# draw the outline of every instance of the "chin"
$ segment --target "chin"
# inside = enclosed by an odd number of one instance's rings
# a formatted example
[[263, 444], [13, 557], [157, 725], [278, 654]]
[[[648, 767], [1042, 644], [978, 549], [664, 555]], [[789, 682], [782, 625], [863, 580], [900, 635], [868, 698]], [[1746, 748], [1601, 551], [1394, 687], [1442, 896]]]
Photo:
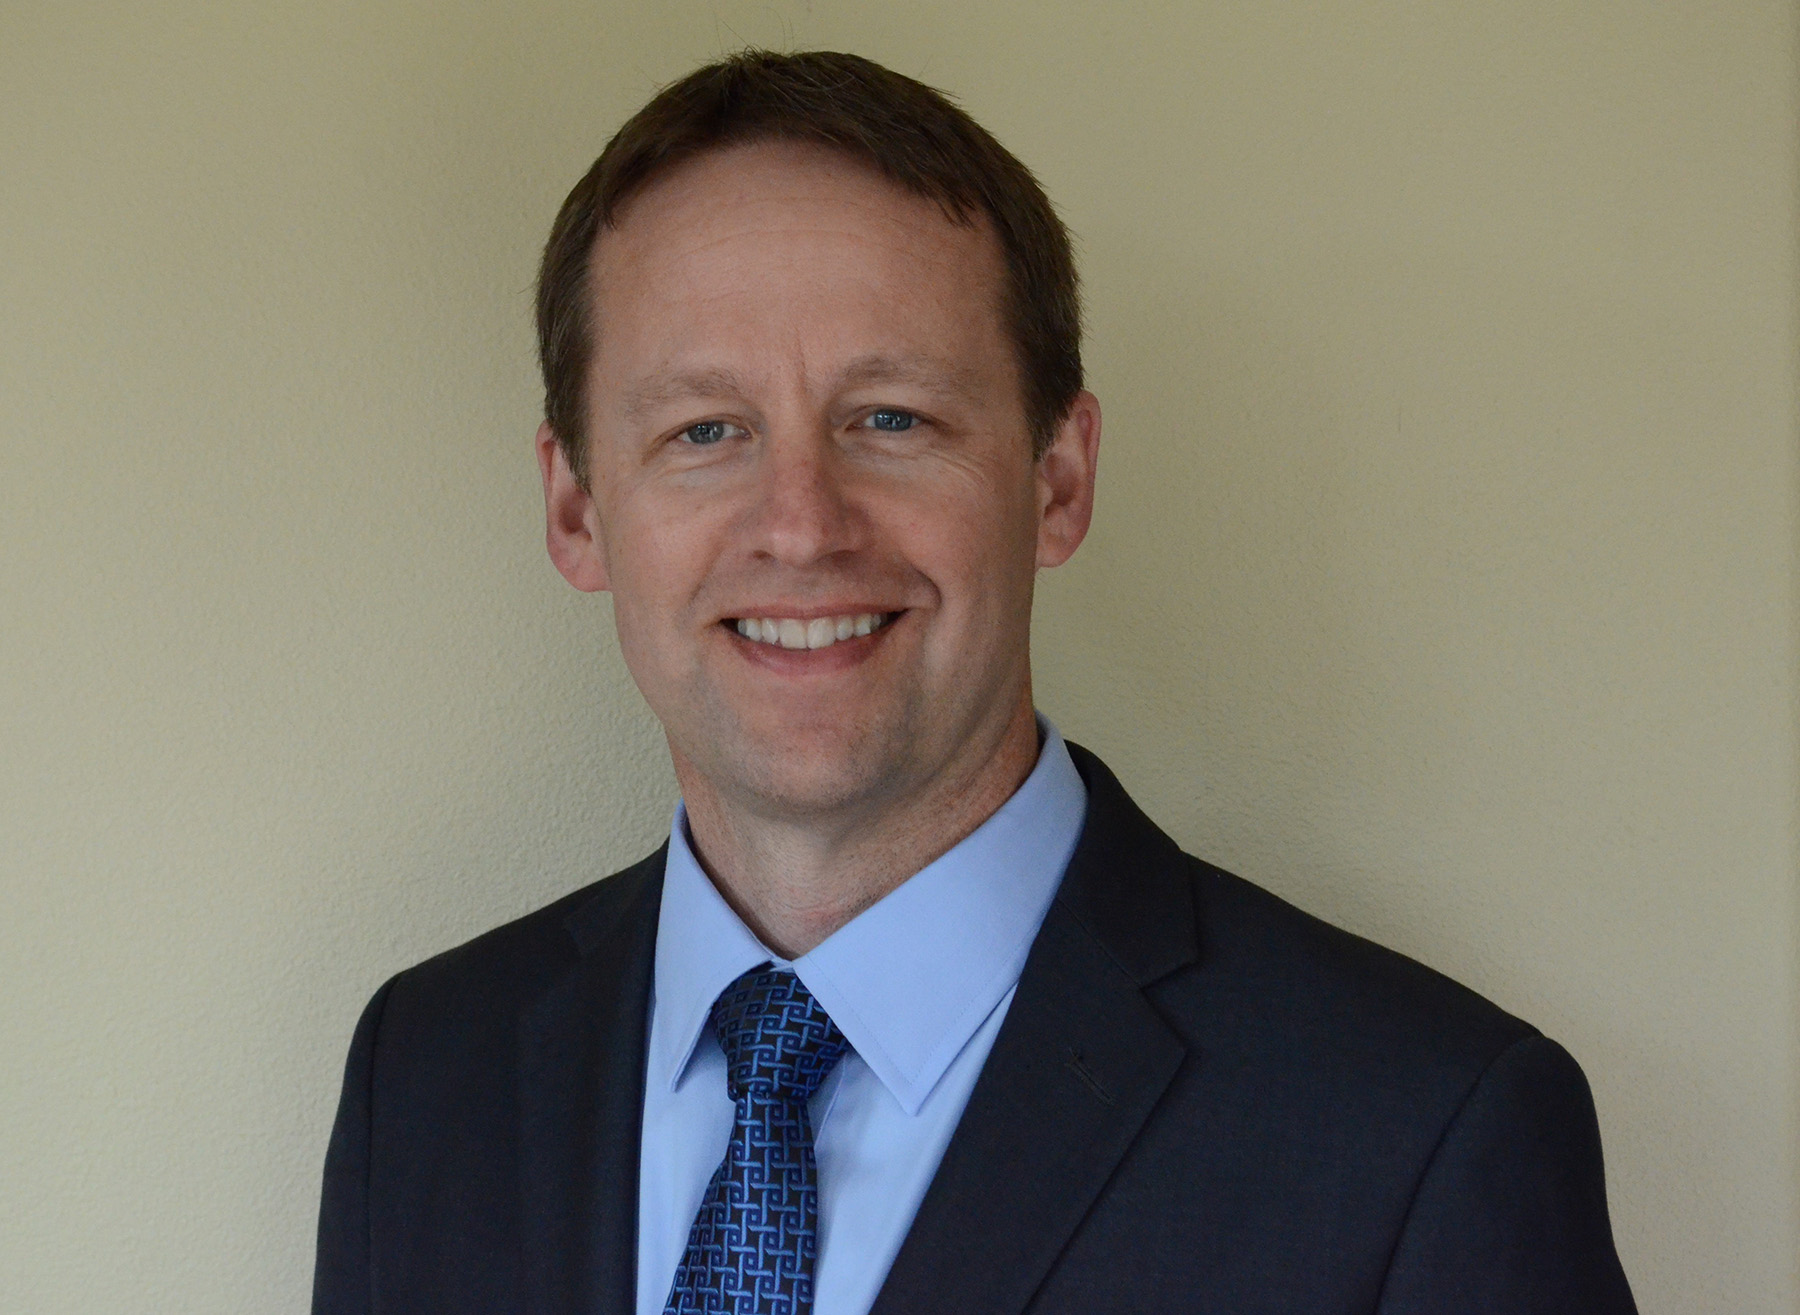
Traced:
[[867, 726], [854, 730], [818, 728], [809, 734], [791, 727], [782, 736], [743, 735], [727, 737], [728, 748], [715, 739], [711, 753], [688, 755], [691, 765], [722, 794], [737, 796], [757, 811], [779, 816], [814, 816], [857, 809], [858, 805], [881, 796], [895, 781], [907, 776], [908, 756], [903, 749], [909, 738], [902, 733], [872, 734]]
[[767, 810], [795, 816], [837, 813], [855, 809], [859, 804], [883, 793], [882, 786], [894, 778], [896, 765], [872, 763], [852, 753], [842, 752], [829, 755], [812, 755], [803, 760], [780, 763], [761, 762], [744, 783]]

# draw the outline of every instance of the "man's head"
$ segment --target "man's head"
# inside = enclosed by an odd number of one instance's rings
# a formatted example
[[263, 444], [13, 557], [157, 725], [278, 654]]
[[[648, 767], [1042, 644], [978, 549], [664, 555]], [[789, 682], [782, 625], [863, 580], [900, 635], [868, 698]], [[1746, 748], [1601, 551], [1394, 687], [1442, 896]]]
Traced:
[[[666, 732], [690, 807], [706, 793], [758, 814], [793, 819], [868, 816], [992, 774], [1032, 744], [1028, 641], [1034, 572], [1071, 554], [1088, 527], [1099, 419], [1094, 398], [1079, 389], [1036, 417], [1002, 226], [986, 209], [898, 181], [870, 155], [804, 134], [763, 132], [681, 151], [638, 140], [630, 155], [662, 161], [619, 192], [589, 241], [581, 324], [589, 335], [576, 401], [556, 401], [539, 437], [553, 559], [578, 588], [611, 590], [623, 657]], [[753, 56], [688, 81], [792, 65], [813, 96], [829, 96], [822, 70], [840, 66], [879, 86], [898, 80], [914, 95], [936, 96], [849, 56]], [[601, 188], [628, 125], [575, 195]], [[546, 280], [570, 223], [571, 199], [550, 244]], [[574, 405], [579, 439], [573, 447], [554, 409]], [[913, 117], [891, 106], [887, 134], [904, 138]]]
[[956, 222], [973, 225], [985, 219], [999, 240], [1004, 266], [1001, 312], [1018, 357], [1025, 411], [1036, 448], [1041, 451], [1082, 386], [1078, 284], [1068, 233], [1030, 171], [966, 113], [932, 88], [855, 55], [832, 52], [777, 53], [751, 50], [698, 70], [661, 91], [621, 128], [562, 205], [543, 256], [536, 299], [539, 353], [546, 394], [545, 413], [579, 479], [586, 479], [586, 378], [596, 336], [606, 329], [593, 313], [592, 260], [596, 242], [632, 197], [688, 160], [707, 153], [770, 140], [819, 145], [859, 160], [903, 189], [937, 204]]

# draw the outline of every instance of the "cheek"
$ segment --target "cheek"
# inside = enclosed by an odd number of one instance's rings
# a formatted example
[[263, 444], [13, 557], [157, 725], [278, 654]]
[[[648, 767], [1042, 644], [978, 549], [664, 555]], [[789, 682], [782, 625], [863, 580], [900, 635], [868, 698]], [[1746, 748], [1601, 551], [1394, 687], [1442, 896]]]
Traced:
[[615, 615], [622, 645], [639, 650], [667, 645], [704, 575], [703, 553], [697, 550], [697, 538], [678, 515], [658, 513], [654, 508], [638, 505], [612, 510], [606, 517], [605, 548]]
[[[978, 617], [984, 622], [1013, 617], [1027, 606], [1037, 553], [1037, 519], [1034, 487], [1023, 481], [993, 482], [966, 490], [969, 496], [939, 498], [929, 512], [916, 516], [913, 526], [915, 560], [925, 574], [938, 582], [946, 611]], [[1002, 635], [991, 634], [992, 642], [1002, 642]]]

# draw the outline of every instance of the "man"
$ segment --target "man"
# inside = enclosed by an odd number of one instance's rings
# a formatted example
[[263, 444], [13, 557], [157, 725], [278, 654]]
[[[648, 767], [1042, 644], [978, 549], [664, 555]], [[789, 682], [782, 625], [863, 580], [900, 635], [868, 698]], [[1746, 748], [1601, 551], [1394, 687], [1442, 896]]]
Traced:
[[357, 1027], [324, 1180], [316, 1312], [655, 1312], [1630, 1311], [1633, 1305], [1610, 1240], [1595, 1114], [1578, 1067], [1556, 1044], [1432, 971], [1326, 926], [1180, 851], [1133, 806], [1106, 768], [1034, 715], [1027, 648], [1034, 572], [1071, 556], [1090, 523], [1101, 412], [1081, 381], [1075, 277], [1066, 234], [1027, 170], [936, 92], [853, 56], [747, 54], [699, 71], [663, 92], [623, 128], [564, 205], [546, 250], [538, 304], [548, 417], [538, 436], [552, 561], [577, 589], [612, 591], [622, 655], [666, 733], [682, 797], [667, 845], [637, 866], [394, 978]]

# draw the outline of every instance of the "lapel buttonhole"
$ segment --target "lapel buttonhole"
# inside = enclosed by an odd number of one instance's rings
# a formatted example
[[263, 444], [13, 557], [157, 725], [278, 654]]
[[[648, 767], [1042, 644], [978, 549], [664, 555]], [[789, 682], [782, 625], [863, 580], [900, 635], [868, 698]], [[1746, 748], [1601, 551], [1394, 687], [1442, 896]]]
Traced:
[[1065, 1048], [1064, 1064], [1091, 1092], [1105, 1104], [1109, 1106], [1116, 1104], [1116, 1098], [1095, 1075], [1088, 1066], [1081, 1050], [1073, 1046]]

